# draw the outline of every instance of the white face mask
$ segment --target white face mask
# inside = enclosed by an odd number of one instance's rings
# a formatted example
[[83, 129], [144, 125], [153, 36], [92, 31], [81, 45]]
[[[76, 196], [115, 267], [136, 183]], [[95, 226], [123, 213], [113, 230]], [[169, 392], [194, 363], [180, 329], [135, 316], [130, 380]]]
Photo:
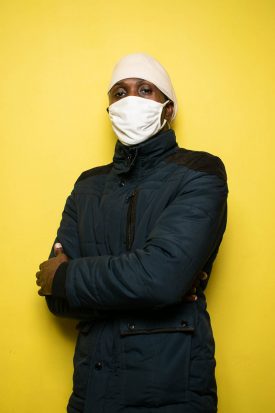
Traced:
[[157, 102], [153, 100], [135, 96], [128, 96], [114, 103], [109, 106], [109, 115], [114, 132], [122, 144], [129, 146], [138, 144], [146, 140], [154, 135], [162, 129], [166, 122], [166, 118], [161, 125], [162, 110], [169, 101], [162, 103]]

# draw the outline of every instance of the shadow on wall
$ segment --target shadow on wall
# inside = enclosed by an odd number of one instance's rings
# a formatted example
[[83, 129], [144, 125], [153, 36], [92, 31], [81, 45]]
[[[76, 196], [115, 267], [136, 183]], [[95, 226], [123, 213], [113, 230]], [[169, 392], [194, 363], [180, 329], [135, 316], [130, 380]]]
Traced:
[[75, 343], [78, 332], [76, 327], [79, 321], [79, 320], [74, 319], [70, 319], [56, 316], [50, 312], [48, 308], [46, 302], [45, 304], [45, 310], [47, 313], [47, 317], [50, 324], [55, 326], [58, 333], [64, 337], [66, 341], [71, 341], [69, 342]]
[[54, 321], [60, 332], [65, 338], [73, 343], [75, 343], [77, 335], [77, 331], [76, 326], [78, 324], [78, 320], [63, 319], [56, 317], [52, 316], [56, 319]]

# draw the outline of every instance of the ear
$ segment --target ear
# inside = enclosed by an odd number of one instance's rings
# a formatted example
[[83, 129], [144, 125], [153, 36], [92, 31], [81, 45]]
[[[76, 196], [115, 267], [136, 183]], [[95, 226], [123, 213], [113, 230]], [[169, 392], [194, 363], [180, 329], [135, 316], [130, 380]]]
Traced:
[[173, 114], [174, 107], [174, 103], [171, 101], [169, 101], [165, 107], [164, 110], [164, 117], [167, 121], [169, 123], [171, 122]]

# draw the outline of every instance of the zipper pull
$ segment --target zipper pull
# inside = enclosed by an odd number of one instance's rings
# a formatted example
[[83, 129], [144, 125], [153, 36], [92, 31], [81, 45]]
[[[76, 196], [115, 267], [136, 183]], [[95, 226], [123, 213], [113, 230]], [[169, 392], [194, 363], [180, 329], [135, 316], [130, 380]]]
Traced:
[[132, 199], [131, 198], [135, 197], [136, 196], [136, 192], [138, 191], [134, 190], [128, 197], [127, 199], [128, 201]]

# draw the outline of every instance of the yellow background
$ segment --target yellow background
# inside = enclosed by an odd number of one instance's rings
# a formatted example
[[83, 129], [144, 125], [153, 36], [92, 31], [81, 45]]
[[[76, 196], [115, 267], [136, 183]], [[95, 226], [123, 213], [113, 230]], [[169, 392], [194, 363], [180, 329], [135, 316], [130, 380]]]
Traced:
[[144, 51], [157, 57], [170, 73], [178, 96], [179, 111], [175, 126], [179, 145], [192, 149], [209, 151], [221, 157], [227, 168], [230, 189], [228, 226], [207, 293], [217, 347], [217, 377], [219, 388], [219, 413], [271, 413], [275, 411], [274, 240], [275, 236], [274, 207], [274, 136], [275, 132], [274, 117], [275, 70], [274, 63], [275, 1], [174, 0], [170, 2], [158, 0], [131, 2], [127, 0], [104, 1], [86, 0], [0, 0], [0, 126], [1, 148], [1, 283], [0, 411], [4, 413], [63, 413], [71, 390], [72, 358], [76, 333], [73, 322], [57, 319], [48, 312], [43, 299], [37, 296], [35, 273], [40, 262], [46, 259], [58, 226], [65, 200], [78, 176], [83, 170], [111, 161], [115, 142], [105, 109], [107, 105], [106, 89], [114, 63], [123, 55], [131, 52]]

